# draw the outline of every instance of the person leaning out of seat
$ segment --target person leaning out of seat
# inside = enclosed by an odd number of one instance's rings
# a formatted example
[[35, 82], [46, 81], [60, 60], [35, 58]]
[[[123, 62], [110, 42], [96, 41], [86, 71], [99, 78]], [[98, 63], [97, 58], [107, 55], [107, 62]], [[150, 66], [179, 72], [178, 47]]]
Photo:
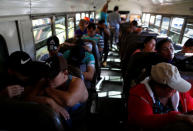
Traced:
[[182, 49], [182, 53], [193, 53], [193, 38], [189, 38], [185, 43]]
[[151, 76], [146, 78], [142, 83], [135, 86], [135, 87], [131, 88], [129, 97], [128, 102], [128, 114], [129, 112], [128, 118], [130, 123], [146, 129], [146, 128], [155, 130], [156, 129], [164, 128], [166, 126], [170, 126], [176, 122], [184, 122], [193, 125], [193, 114], [189, 114], [193, 109], [193, 100], [187, 92], [191, 89], [191, 84], [183, 79], [180, 75], [178, 69], [174, 66], [168, 63], [163, 62], [153, 66], [151, 70]]
[[0, 97], [3, 98], [12, 98], [19, 97], [23, 94], [24, 90], [24, 86], [25, 88], [29, 83], [29, 79], [31, 72], [30, 68], [32, 63], [32, 59], [31, 58], [26, 52], [20, 51], [15, 51], [8, 57], [7, 66], [8, 67], [7, 71], [2, 80], [3, 82], [1, 83], [0, 90]]
[[[88, 93], [84, 83], [81, 79], [70, 75], [68, 73], [66, 60], [61, 56], [52, 56], [54, 57], [50, 57], [46, 62], [46, 66], [47, 64], [49, 67], [49, 78], [48, 80], [44, 79], [42, 79], [42, 83], [39, 84], [39, 86], [36, 86], [33, 91], [29, 94], [28, 99], [30, 101], [34, 101], [43, 104], [47, 104], [51, 106], [51, 108], [65, 118], [65, 120], [69, 120], [70, 118], [70, 114], [78, 109], [83, 106], [86, 101], [88, 97]], [[48, 85], [45, 83], [49, 83]]]
[[65, 51], [63, 55], [64, 58], [68, 61], [69, 65], [71, 65], [80, 69], [83, 73], [85, 84], [88, 90], [89, 89], [91, 88], [91, 82], [93, 79], [95, 71], [95, 60], [94, 55], [90, 53], [85, 50], [85, 47], [87, 47], [84, 42], [84, 41], [80, 39], [76, 41], [77, 45], [75, 46], [70, 50]]
[[132, 55], [133, 55], [138, 52], [155, 52], [156, 38], [153, 37], [153, 36], [149, 36], [145, 38], [143, 46], [141, 49], [136, 49]]

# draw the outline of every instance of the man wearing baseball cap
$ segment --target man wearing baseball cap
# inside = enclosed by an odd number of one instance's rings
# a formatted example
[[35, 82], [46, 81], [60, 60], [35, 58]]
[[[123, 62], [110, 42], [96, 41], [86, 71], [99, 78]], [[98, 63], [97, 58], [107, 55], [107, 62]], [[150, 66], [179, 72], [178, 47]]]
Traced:
[[53, 36], [49, 38], [48, 37], [47, 43], [47, 47], [49, 54], [47, 54], [43, 55], [40, 59], [40, 61], [45, 61], [50, 57], [55, 55], [60, 56], [62, 56], [62, 53], [58, 52], [59, 50], [59, 40], [57, 36]]
[[31, 73], [31, 68], [32, 60], [30, 56], [26, 53], [22, 51], [15, 51], [17, 52], [13, 52], [8, 58], [7, 65], [8, 71], [7, 69], [7, 74], [4, 78], [3, 82], [1, 83], [0, 90], [0, 96], [4, 97], [13, 98], [13, 97], [21, 95], [24, 90], [24, 85], [25, 87], [27, 83], [28, 85], [29, 79], [29, 78], [32, 72]]
[[160, 63], [152, 67], [151, 72], [151, 76], [145, 79], [142, 83], [137, 85], [130, 90], [128, 102], [128, 118], [131, 123], [140, 127], [141, 128], [156, 129], [161, 128], [172, 123], [177, 123], [175, 122], [183, 121], [184, 123], [188, 123], [193, 124], [193, 115], [189, 114], [193, 109], [193, 100], [187, 92], [191, 89], [191, 84], [182, 78], [179, 73], [178, 69], [174, 66], [168, 63]]

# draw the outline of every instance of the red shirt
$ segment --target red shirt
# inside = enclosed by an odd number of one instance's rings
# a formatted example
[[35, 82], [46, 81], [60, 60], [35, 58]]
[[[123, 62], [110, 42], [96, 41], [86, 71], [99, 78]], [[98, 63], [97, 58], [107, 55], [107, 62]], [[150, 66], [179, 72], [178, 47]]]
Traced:
[[129, 123], [142, 127], [150, 128], [162, 126], [172, 122], [175, 122], [176, 120], [176, 115], [182, 113], [184, 113], [188, 111], [192, 111], [193, 109], [193, 98], [188, 94], [190, 93], [180, 93], [180, 100], [182, 107], [182, 112], [172, 111], [168, 113], [162, 114], [154, 114], [153, 111], [153, 101], [146, 88], [144, 84], [140, 84], [136, 86], [132, 88], [131, 88], [129, 97], [128, 102], [128, 115]]

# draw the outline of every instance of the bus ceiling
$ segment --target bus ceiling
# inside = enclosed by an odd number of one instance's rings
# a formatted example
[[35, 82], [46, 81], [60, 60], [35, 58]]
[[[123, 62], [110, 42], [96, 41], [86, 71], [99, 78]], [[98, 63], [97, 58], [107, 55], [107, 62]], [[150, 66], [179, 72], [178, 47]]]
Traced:
[[[0, 6], [0, 12], [1, 12], [0, 16], [26, 15], [30, 14], [34, 15], [35, 14], [59, 13], [66, 12], [72, 12], [91, 11], [100, 11], [106, 1], [106, 0], [53, 0], [46, 0], [42, 1], [38, 0], [16, 0], [8, 1], [2, 0]], [[189, 15], [193, 16], [193, 7], [192, 9], [193, 1], [191, 0], [112, 0], [109, 4], [109, 10], [113, 10], [114, 6], [117, 5], [119, 6], [121, 11], [130, 11], [130, 14], [142, 14], [142, 12], [147, 12], [152, 13], [154, 12], [164, 14], [168, 14]], [[11, 10], [6, 10], [9, 8]]]

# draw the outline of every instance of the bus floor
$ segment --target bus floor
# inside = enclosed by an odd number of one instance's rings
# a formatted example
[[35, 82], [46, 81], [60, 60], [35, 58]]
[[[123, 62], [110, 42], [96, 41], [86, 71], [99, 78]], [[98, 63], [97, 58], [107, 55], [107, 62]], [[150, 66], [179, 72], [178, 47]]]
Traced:
[[96, 87], [97, 88], [98, 98], [97, 102], [93, 105], [91, 105], [95, 107], [91, 107], [91, 113], [87, 120], [86, 124], [87, 130], [91, 131], [105, 131], [109, 130], [110, 131], [118, 131], [116, 130], [123, 131], [125, 126], [124, 122], [127, 118], [124, 101], [122, 98], [122, 80], [120, 66], [119, 67], [120, 63], [119, 55], [117, 51], [110, 51], [109, 54], [107, 61], [107, 66], [101, 68], [101, 79], [98, 83]]

